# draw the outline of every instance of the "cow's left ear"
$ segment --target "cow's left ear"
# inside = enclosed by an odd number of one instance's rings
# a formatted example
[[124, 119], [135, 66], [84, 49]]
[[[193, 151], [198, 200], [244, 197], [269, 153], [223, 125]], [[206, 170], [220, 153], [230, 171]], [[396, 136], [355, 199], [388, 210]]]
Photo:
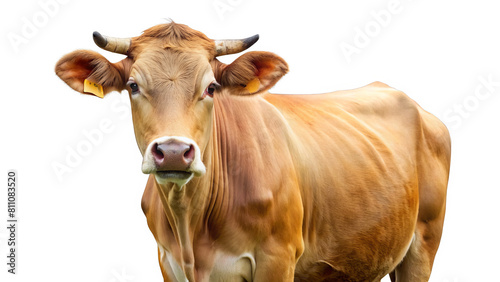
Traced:
[[222, 70], [219, 81], [222, 87], [226, 87], [231, 88], [231, 93], [242, 95], [251, 94], [257, 94], [267, 90], [276, 84], [279, 79], [288, 72], [288, 66], [285, 60], [275, 54], [268, 52], [249, 52], [240, 56], [232, 63], [228, 65]]

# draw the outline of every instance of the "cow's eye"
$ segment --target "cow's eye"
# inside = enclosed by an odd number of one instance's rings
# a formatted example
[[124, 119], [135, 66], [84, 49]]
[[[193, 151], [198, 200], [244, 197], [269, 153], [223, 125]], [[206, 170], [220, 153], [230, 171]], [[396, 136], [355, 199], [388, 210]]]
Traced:
[[214, 93], [220, 86], [215, 80], [214, 82], [210, 83], [205, 90], [202, 96], [202, 98], [205, 98], [206, 96], [213, 97]]
[[132, 94], [138, 94], [140, 92], [138, 84], [133, 80], [132, 79], [128, 81], [127, 85], [129, 88]]

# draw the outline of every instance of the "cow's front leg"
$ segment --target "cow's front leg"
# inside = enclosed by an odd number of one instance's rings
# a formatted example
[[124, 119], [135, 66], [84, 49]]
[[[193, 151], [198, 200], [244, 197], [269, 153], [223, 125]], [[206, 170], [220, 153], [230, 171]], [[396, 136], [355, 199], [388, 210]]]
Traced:
[[256, 269], [253, 281], [293, 281], [294, 279], [295, 265], [302, 251], [303, 247], [290, 243], [287, 244], [275, 238], [271, 238], [263, 245], [259, 246], [255, 253], [256, 259]]
[[272, 200], [270, 206], [272, 207], [263, 219], [261, 226], [266, 226], [262, 235], [255, 248], [255, 260], [256, 268], [254, 274], [253, 281], [293, 281], [296, 264], [300, 257], [304, 251], [304, 244], [302, 231], [303, 217], [304, 213], [300, 191], [293, 171], [282, 174], [288, 177], [281, 179], [283, 185], [279, 191], [273, 194]]
[[259, 244], [255, 250], [256, 268], [253, 281], [294, 281], [294, 274], [296, 264], [304, 250], [304, 243], [302, 235], [302, 227], [303, 211], [299, 197], [291, 197], [294, 193], [290, 193], [289, 204], [286, 208], [281, 208], [282, 212], [279, 216], [280, 220], [274, 223], [271, 233], [266, 239]]

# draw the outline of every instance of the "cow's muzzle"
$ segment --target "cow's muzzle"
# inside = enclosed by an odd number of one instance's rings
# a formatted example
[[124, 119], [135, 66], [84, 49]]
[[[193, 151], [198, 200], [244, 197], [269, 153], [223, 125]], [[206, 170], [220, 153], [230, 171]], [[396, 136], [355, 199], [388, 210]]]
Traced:
[[202, 176], [205, 172], [205, 167], [201, 159], [200, 149], [194, 141], [188, 138], [173, 136], [157, 138], [151, 142], [145, 152], [142, 165], [142, 171], [146, 174], [154, 174], [157, 181], [161, 184], [170, 182], [178, 184], [180, 186], [184, 185], [195, 176]]

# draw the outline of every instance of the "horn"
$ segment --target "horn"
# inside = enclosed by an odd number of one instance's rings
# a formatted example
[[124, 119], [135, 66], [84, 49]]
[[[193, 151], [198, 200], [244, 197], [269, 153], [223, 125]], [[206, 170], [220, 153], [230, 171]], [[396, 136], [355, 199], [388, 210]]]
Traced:
[[93, 34], [93, 39], [96, 45], [105, 50], [112, 52], [126, 55], [129, 49], [131, 43], [131, 39], [129, 38], [119, 38], [104, 36], [99, 33], [100, 32], [95, 31]]
[[219, 56], [237, 53], [241, 52], [252, 46], [255, 42], [257, 42], [259, 38], [258, 34], [255, 35], [244, 39], [234, 40], [214, 40], [215, 45], [216, 49], [216, 57]]

